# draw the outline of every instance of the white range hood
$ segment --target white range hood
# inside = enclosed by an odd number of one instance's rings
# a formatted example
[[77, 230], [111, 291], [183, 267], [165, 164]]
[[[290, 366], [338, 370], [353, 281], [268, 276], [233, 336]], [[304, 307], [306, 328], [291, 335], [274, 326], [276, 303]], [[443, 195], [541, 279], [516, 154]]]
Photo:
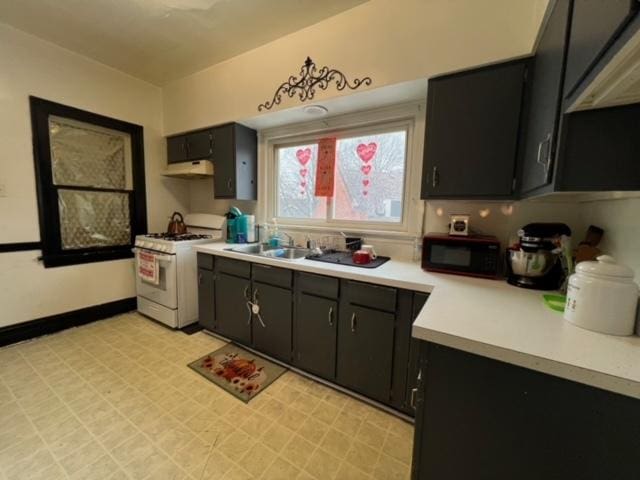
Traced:
[[214, 171], [212, 162], [208, 160], [197, 160], [197, 161], [174, 163], [168, 164], [167, 169], [161, 174], [165, 176], [190, 179], [210, 177], [213, 176]]
[[575, 101], [568, 110], [572, 111], [617, 106], [640, 102], [640, 30], [638, 30], [596, 76]]

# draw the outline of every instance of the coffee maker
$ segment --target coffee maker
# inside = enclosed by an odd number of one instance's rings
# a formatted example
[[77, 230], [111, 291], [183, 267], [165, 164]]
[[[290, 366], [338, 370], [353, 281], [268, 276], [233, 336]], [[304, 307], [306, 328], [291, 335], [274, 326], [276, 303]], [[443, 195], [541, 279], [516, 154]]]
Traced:
[[561, 287], [568, 273], [569, 267], [566, 253], [570, 251], [570, 242], [571, 230], [567, 225], [560, 223], [532, 223], [524, 226], [518, 232], [519, 242], [507, 250], [507, 257], [508, 283], [519, 287], [542, 290], [555, 290]]

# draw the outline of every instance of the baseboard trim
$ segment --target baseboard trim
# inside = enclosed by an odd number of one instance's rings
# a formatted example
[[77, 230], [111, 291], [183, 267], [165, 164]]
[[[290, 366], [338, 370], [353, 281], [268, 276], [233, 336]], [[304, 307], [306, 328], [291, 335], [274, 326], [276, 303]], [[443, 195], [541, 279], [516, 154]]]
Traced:
[[103, 304], [88, 307], [73, 311], [63, 313], [4, 327], [0, 327], [0, 346], [11, 344], [74, 327], [86, 324], [112, 316], [119, 314], [128, 312], [136, 309], [136, 297], [131, 297]]
[[12, 252], [25, 251], [40, 250], [42, 247], [40, 242], [21, 242], [17, 243], [8, 243], [0, 244], [0, 253], [7, 253]]

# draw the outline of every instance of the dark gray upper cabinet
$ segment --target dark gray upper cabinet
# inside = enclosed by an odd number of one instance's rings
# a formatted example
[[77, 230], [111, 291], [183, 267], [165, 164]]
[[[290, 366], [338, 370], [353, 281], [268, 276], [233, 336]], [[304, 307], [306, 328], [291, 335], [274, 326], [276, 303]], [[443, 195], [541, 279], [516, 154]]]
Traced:
[[215, 298], [215, 304], [216, 332], [231, 339], [247, 345], [251, 345], [251, 316], [246, 303], [251, 291], [251, 283], [249, 279], [242, 278], [227, 274], [218, 270], [216, 264]]
[[639, 5], [638, 0], [574, 0], [570, 37], [565, 80], [565, 95], [570, 96], [576, 89], [584, 78], [598, 61], [606, 50], [615, 40], [637, 12]]
[[566, 51], [566, 41], [569, 27], [571, 0], [557, 0], [540, 38], [532, 66], [532, 74], [528, 78], [528, 105], [526, 119], [524, 123], [525, 133], [524, 147], [522, 159], [522, 175], [520, 191], [526, 193], [549, 184], [552, 178], [554, 157], [556, 149], [556, 139], [561, 105]]
[[555, 191], [619, 191], [640, 190], [640, 107], [640, 103], [625, 106], [575, 112], [564, 116], [560, 142], [559, 163], [556, 174]]
[[186, 137], [182, 135], [178, 136], [170, 137], [167, 138], [167, 159], [168, 163], [177, 163], [187, 161], [186, 144]]
[[292, 316], [293, 294], [291, 290], [253, 281], [253, 300], [260, 305], [260, 318], [255, 314], [252, 319], [253, 345], [256, 349], [276, 358], [287, 362], [291, 362], [292, 342]]
[[196, 132], [186, 135], [186, 142], [187, 160], [211, 159], [213, 152], [213, 135], [211, 130], [205, 130]]
[[640, 190], [640, 166], [637, 160], [640, 149], [640, 137], [638, 133], [640, 104], [564, 113], [570, 102], [561, 92], [571, 91], [578, 86], [594, 60], [628, 21], [635, 11], [630, 2], [619, 0], [604, 2], [584, 0], [558, 0], [551, 12], [534, 57], [533, 73], [528, 82], [527, 120], [524, 125], [525, 145], [522, 167], [521, 196], [525, 197], [556, 192], [572, 192]]
[[528, 60], [522, 59], [429, 79], [427, 102], [427, 111], [422, 186], [422, 198], [508, 198], [513, 195], [525, 71]]
[[213, 137], [211, 129], [207, 129], [170, 137], [167, 138], [167, 157], [168, 163], [177, 163], [186, 161], [190, 161], [206, 159], [211, 159], [213, 151]]
[[223, 199], [257, 200], [257, 136], [255, 131], [247, 127], [235, 123], [221, 126], [213, 129], [214, 197]]
[[[294, 354], [294, 365], [329, 380], [335, 380], [337, 331], [338, 317], [338, 304], [336, 300], [320, 297], [306, 293], [298, 292], [296, 302]], [[336, 279], [329, 279], [337, 282]]]
[[256, 131], [242, 125], [231, 123], [221, 126], [204, 129], [173, 136], [167, 138], [167, 157], [168, 163], [174, 163], [207, 159], [212, 161], [214, 166], [214, 199], [257, 200], [257, 136]]

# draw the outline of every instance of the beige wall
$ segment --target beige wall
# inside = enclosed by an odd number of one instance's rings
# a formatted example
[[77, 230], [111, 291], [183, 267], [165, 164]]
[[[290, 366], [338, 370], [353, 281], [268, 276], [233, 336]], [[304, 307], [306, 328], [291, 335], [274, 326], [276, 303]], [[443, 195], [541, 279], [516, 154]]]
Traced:
[[[340, 69], [351, 78], [369, 76], [373, 79], [372, 89], [529, 53], [548, 0], [372, 0], [364, 4], [207, 69], [171, 83], [163, 88], [165, 133], [176, 133], [194, 128], [253, 117], [257, 114], [257, 105], [270, 99], [277, 85], [298, 72], [307, 55], [320, 64]], [[340, 94], [333, 88], [317, 92], [316, 100], [323, 100]], [[297, 100], [285, 99], [280, 109], [299, 104]]]
[[626, 199], [592, 202], [583, 204], [583, 222], [587, 227], [591, 224], [601, 227], [605, 230], [602, 242], [599, 247], [604, 252], [614, 256], [616, 260], [633, 268], [636, 274], [636, 282], [640, 283], [640, 198]]
[[[28, 96], [32, 95], [135, 123], [144, 126], [149, 228], [153, 230], [164, 230], [167, 216], [175, 209], [186, 209], [188, 202], [188, 185], [180, 181], [163, 179], [159, 174], [166, 162], [162, 131], [162, 110], [161, 89], [4, 25], [0, 23], [0, 146], [0, 184], [4, 186], [5, 196], [0, 198], [0, 243], [39, 241], [39, 233]], [[57, 268], [44, 269], [36, 259], [40, 251], [0, 254], [0, 326], [16, 323], [133, 296], [135, 292], [132, 260], [125, 260]]]
[[[298, 70], [308, 54], [321, 66], [326, 65], [342, 70], [350, 79], [369, 75], [373, 80], [372, 89], [428, 77], [441, 73], [530, 53], [548, 0], [372, 0], [364, 4], [224, 62], [169, 84], [163, 88], [165, 134], [177, 133], [200, 127], [256, 117], [258, 104], [271, 99], [276, 86]], [[206, 181], [190, 182], [191, 210], [221, 213], [227, 211], [229, 202], [213, 201], [213, 187]], [[317, 91], [316, 101], [349, 94], [349, 89], [339, 93], [331, 87], [328, 91]], [[287, 99], [272, 111], [299, 105], [298, 99]], [[244, 209], [254, 211], [253, 205], [247, 204]]]

